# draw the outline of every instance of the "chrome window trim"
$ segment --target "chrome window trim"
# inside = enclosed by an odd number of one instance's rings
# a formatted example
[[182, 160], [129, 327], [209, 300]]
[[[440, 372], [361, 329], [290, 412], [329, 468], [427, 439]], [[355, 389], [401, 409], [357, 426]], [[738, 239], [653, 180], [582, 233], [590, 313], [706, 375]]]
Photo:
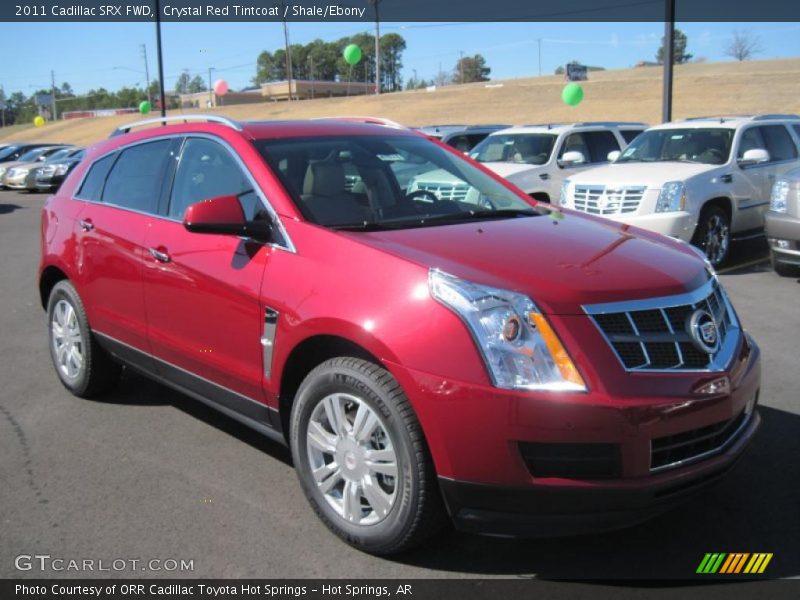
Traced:
[[97, 162], [114, 154], [142, 144], [164, 140], [171, 140], [183, 138], [184, 142], [181, 145], [181, 156], [185, 141], [191, 138], [205, 138], [218, 143], [234, 158], [236, 162], [246, 175], [259, 199], [270, 215], [285, 241], [285, 245], [272, 242], [265, 244], [270, 247], [297, 254], [297, 250], [286, 230], [280, 217], [266, 197], [250, 171], [232, 147], [222, 138], [203, 132], [173, 133], [156, 136], [122, 145], [93, 159], [84, 172], [78, 184], [75, 188], [76, 192], [72, 195], [72, 199], [79, 201], [102, 206], [111, 206], [118, 209], [174, 223], [182, 223], [182, 221], [165, 215], [132, 209], [109, 202], [97, 201], [82, 198], [77, 195], [77, 190], [81, 189], [89, 172]]
[[[736, 314], [724, 290], [715, 277], [710, 277], [704, 284], [694, 290], [681, 294], [636, 300], [589, 305], [583, 305], [582, 308], [589, 317], [618, 360], [625, 371], [631, 373], [707, 373], [724, 371], [732, 360], [741, 338], [741, 328]], [[717, 285], [718, 295], [724, 303], [728, 320], [724, 342], [705, 368], [681, 368], [677, 367], [657, 368], [627, 367], [610, 340], [594, 317], [596, 315], [614, 313], [624, 313], [630, 317], [627, 313], [646, 310], [660, 310], [680, 306], [693, 305], [706, 300], [713, 292]], [[669, 319], [665, 319], [668, 325], [672, 329]]]
[[[736, 430], [724, 441], [717, 447], [699, 454], [654, 468], [649, 468], [649, 473], [653, 474], [689, 465], [694, 463], [711, 457], [720, 453], [738, 438], [744, 429], [749, 425], [755, 411], [746, 414], [742, 422]], [[650, 459], [652, 463], [652, 438], [650, 441]]]

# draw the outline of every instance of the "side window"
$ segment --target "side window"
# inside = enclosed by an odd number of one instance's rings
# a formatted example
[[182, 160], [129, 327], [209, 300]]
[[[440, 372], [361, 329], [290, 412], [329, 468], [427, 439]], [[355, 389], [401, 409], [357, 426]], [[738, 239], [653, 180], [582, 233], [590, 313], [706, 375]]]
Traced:
[[642, 132], [639, 130], [628, 130], [622, 129], [624, 130], [620, 130], [620, 133], [627, 144], [629, 144]]
[[771, 162], [778, 161], [791, 160], [797, 158], [797, 150], [791, 137], [784, 125], [771, 125], [760, 128], [766, 144], [766, 148], [769, 153]]
[[75, 197], [81, 199], [96, 202], [100, 201], [103, 188], [107, 175], [118, 154], [114, 153], [98, 160], [91, 165]]
[[800, 125], [792, 125], [792, 127], [797, 137], [800, 139]]
[[740, 139], [737, 154], [737, 159], [742, 159], [744, 155], [748, 150], [755, 149], [766, 149], [765, 145], [758, 127], [752, 127], [745, 130]]
[[199, 138], [189, 138], [185, 143], [176, 172], [169, 204], [168, 217], [180, 220], [188, 206], [206, 199], [227, 195], [238, 196], [245, 215], [248, 220], [255, 220], [264, 209], [257, 194], [249, 180], [228, 150], [218, 143], [210, 140]]
[[589, 146], [590, 156], [586, 159], [593, 163], [607, 162], [607, 157], [610, 152], [621, 150], [617, 139], [611, 131], [597, 131], [584, 133], [584, 138]]
[[467, 135], [459, 135], [455, 136], [448, 141], [448, 145], [462, 152], [466, 152], [470, 150], [472, 146]]
[[164, 173], [172, 140], [160, 140], [134, 146], [123, 150], [108, 176], [102, 194], [102, 202], [142, 212], [156, 213]]
[[559, 154], [559, 158], [562, 158], [565, 153], [576, 151], [582, 153], [587, 163], [591, 162], [591, 158], [588, 147], [583, 133], [574, 133], [567, 136]]

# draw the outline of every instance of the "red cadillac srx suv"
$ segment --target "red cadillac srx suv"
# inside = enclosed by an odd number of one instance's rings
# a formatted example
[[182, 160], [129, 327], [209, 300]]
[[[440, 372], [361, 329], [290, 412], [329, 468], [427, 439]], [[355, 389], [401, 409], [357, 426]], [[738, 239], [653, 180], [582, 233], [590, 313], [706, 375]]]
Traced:
[[[420, 543], [450, 518], [460, 530], [514, 536], [547, 536], [601, 531], [636, 523], [653, 516], [729, 471], [759, 426], [760, 355], [710, 266], [687, 244], [630, 226], [539, 203], [457, 151], [389, 121], [354, 119], [239, 123], [220, 116], [194, 115], [132, 123], [94, 147], [42, 209], [39, 283], [54, 367], [65, 388], [81, 398], [110, 392], [124, 368], [142, 372], [289, 446], [302, 489], [319, 518], [347, 543], [377, 555], [398, 552]], [[417, 183], [426, 179], [449, 182], [428, 188]]]

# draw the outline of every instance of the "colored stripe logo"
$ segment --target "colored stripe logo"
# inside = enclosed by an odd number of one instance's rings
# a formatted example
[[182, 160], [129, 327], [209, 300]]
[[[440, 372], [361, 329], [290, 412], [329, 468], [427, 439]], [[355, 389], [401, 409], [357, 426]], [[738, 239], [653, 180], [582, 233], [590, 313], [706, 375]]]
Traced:
[[760, 574], [764, 573], [773, 556], [773, 553], [706, 553], [696, 571], [699, 574]]

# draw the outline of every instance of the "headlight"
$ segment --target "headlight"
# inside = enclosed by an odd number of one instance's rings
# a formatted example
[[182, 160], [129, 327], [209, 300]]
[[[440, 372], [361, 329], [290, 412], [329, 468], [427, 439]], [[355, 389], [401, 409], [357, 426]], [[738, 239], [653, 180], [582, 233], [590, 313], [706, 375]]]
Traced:
[[789, 190], [789, 182], [785, 180], [778, 180], [773, 186], [771, 194], [770, 205], [770, 210], [777, 212], [785, 213], [787, 210], [787, 201]]
[[61, 176], [66, 174], [69, 168], [69, 164], [60, 163], [52, 165], [54, 170], [53, 174], [57, 176]]
[[38, 170], [37, 176], [42, 177], [52, 177], [55, 173], [55, 167], [52, 165], [48, 165], [43, 167]]
[[0, 165], [0, 177], [2, 177], [5, 173], [7, 169], [7, 167], [1, 167]]
[[508, 389], [563, 391], [586, 391], [585, 383], [553, 329], [531, 299], [522, 294], [472, 283], [437, 270], [431, 270], [429, 277], [430, 292], [433, 297], [452, 310], [465, 322], [479, 348], [495, 386]]
[[683, 210], [686, 204], [685, 191], [685, 187], [683, 183], [678, 181], [674, 181], [665, 183], [662, 188], [657, 201], [655, 212], [667, 212]]
[[569, 179], [565, 179], [562, 183], [560, 192], [559, 205], [569, 207], [570, 203], [569, 188], [571, 183]]
[[9, 178], [14, 177], [16, 174], [16, 169], [12, 168], [11, 168], [6, 173]]

